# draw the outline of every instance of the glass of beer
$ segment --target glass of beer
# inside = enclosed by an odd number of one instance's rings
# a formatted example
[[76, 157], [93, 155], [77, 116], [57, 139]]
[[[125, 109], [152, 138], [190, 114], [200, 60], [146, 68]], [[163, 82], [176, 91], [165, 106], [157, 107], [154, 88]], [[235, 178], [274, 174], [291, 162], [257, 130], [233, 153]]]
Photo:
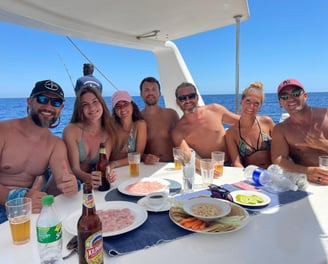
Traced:
[[225, 152], [219, 151], [214, 151], [212, 152], [211, 153], [211, 157], [214, 163], [214, 169], [215, 167], [214, 174], [214, 178], [218, 178], [218, 177], [223, 175], [223, 171], [225, 155]]
[[182, 165], [181, 161], [182, 157], [181, 152], [181, 148], [179, 147], [173, 147], [173, 154], [174, 160], [175, 170], [180, 170], [182, 169]]
[[136, 152], [131, 152], [133, 153], [128, 153], [128, 159], [130, 172], [130, 176], [135, 177], [139, 176], [140, 158], [140, 153]]
[[16, 245], [26, 244], [30, 239], [30, 219], [32, 207], [32, 202], [31, 198], [24, 197], [22, 198], [18, 198], [10, 200], [5, 203], [6, 211], [8, 220], [10, 225], [13, 243]]

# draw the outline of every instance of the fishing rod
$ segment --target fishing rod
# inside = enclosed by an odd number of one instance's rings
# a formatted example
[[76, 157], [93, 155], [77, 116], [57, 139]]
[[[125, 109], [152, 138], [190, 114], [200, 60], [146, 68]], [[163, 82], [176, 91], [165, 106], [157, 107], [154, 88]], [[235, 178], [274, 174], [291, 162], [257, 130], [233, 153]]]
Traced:
[[68, 74], [70, 80], [73, 88], [75, 87], [74, 84], [74, 83], [67, 67], [65, 63], [59, 53], [57, 51], [57, 54], [62, 63], [63, 64], [67, 74]]
[[94, 65], [94, 64], [82, 51], [73, 41], [69, 36], [66, 36], [66, 37], [69, 41], [80, 53], [88, 62], [93, 64], [95, 68], [109, 83], [114, 89], [119, 90], [106, 76], [102, 73], [96, 65]]

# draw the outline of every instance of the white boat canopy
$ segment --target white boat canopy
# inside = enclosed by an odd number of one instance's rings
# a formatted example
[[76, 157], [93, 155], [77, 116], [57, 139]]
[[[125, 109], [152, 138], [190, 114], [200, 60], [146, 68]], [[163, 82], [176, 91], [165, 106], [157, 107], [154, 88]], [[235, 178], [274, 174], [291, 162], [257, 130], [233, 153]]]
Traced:
[[236, 18], [240, 21], [248, 20], [249, 16], [248, 4], [247, 0], [120, 0], [23, 0], [0, 0], [0, 20], [5, 22], [81, 39], [125, 47], [152, 51], [156, 56], [166, 107], [176, 108], [174, 91], [177, 85], [183, 81], [194, 82], [184, 61], [179, 51], [172, 41], [177, 39], [237, 23]]

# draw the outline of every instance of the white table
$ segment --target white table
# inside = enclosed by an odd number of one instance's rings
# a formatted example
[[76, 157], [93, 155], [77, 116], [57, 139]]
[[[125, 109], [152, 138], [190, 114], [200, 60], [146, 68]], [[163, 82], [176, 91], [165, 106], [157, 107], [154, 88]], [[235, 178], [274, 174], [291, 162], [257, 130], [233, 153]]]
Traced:
[[[235, 232], [224, 234], [208, 235], [196, 234], [158, 245], [121, 256], [110, 257], [105, 254], [105, 263], [119, 264], [176, 263], [205, 263], [209, 264], [222, 262], [231, 264], [250, 263], [254, 264], [261, 263], [275, 264], [280, 263], [296, 264], [303, 263], [319, 264], [328, 263], [328, 187], [311, 184], [307, 190], [313, 193], [304, 199], [276, 208], [268, 210], [259, 215], [251, 216], [250, 221], [247, 226]], [[24, 245], [16, 246], [12, 244], [8, 221], [0, 225], [0, 263], [39, 263], [36, 239], [35, 224], [38, 215], [32, 215], [31, 230], [31, 241]], [[160, 163], [155, 165], [141, 165], [140, 172], [142, 176], [173, 179], [181, 183], [182, 171], [172, 171], [173, 164]], [[63, 217], [78, 209], [82, 209], [82, 199], [81, 192], [73, 197], [58, 196], [55, 200], [55, 205], [59, 214]], [[241, 169], [229, 167], [225, 167], [223, 176], [215, 180], [215, 184], [231, 183], [243, 180], [243, 174]], [[119, 175], [117, 181], [111, 185], [113, 189], [122, 182], [131, 178], [127, 167], [117, 169]], [[64, 248], [72, 235], [63, 231], [63, 256], [69, 252]], [[101, 192], [95, 191], [96, 203], [104, 202], [104, 197], [107, 192]], [[76, 254], [63, 263], [79, 263]], [[196, 185], [201, 182], [200, 176], [196, 174]]]

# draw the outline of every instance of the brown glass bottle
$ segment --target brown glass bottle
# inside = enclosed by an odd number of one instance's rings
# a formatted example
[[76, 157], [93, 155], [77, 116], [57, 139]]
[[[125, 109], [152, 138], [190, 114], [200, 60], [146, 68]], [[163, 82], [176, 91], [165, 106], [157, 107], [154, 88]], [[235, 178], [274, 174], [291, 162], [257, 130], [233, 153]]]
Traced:
[[96, 166], [96, 170], [101, 172], [101, 184], [98, 188], [99, 191], [106, 191], [110, 189], [110, 184], [106, 176], [106, 174], [108, 162], [106, 155], [106, 151], [104, 143], [100, 143], [99, 152], [99, 157], [98, 162]]
[[103, 247], [102, 228], [102, 224], [100, 218], [96, 213], [96, 209], [93, 195], [92, 186], [90, 183], [83, 183], [83, 197], [82, 214], [79, 219], [77, 224], [78, 242], [78, 246], [79, 264], [97, 263], [101, 264], [104, 263], [103, 256], [104, 252]]

